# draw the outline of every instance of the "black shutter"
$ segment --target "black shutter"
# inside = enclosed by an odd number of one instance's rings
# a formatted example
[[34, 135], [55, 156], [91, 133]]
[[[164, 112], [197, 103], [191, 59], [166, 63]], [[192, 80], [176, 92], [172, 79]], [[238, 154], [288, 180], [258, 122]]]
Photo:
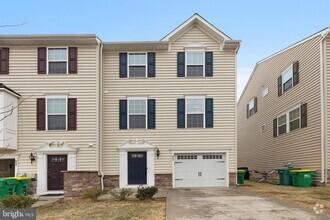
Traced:
[[255, 97], [254, 100], [254, 113], [257, 113], [257, 97]]
[[0, 74], [9, 74], [9, 48], [0, 48]]
[[300, 108], [301, 112], [301, 128], [303, 128], [307, 127], [307, 103], [306, 103], [302, 105], [301, 106], [301, 110]]
[[148, 53], [148, 77], [155, 77], [155, 70], [156, 58], [155, 53]]
[[38, 50], [38, 62], [37, 66], [38, 70], [38, 74], [46, 74], [47, 58], [47, 48], [45, 47], [39, 47]]
[[178, 99], [177, 102], [177, 128], [185, 128], [185, 99]]
[[120, 78], [126, 78], [127, 76], [127, 53], [120, 53], [119, 56], [119, 66]]
[[127, 129], [127, 100], [120, 100], [119, 103], [119, 128], [122, 129]]
[[298, 61], [294, 63], [293, 66], [293, 86], [297, 85], [299, 82], [299, 63]]
[[213, 99], [211, 98], [206, 98], [205, 101], [205, 114], [206, 112], [205, 121], [206, 119], [205, 123], [205, 127], [208, 128], [213, 128]]
[[212, 77], [213, 75], [213, 52], [206, 52], [205, 55], [205, 77]]
[[68, 98], [68, 130], [77, 130], [77, 99], [75, 98]]
[[155, 99], [148, 99], [148, 129], [155, 129], [156, 127], [156, 103]]
[[282, 76], [279, 76], [278, 79], [278, 96], [279, 98], [282, 94]]
[[247, 104], [246, 110], [247, 114], [247, 118], [251, 117], [250, 116], [249, 111], [249, 104]]
[[69, 47], [69, 74], [77, 74], [78, 70], [77, 72], [77, 64], [78, 48], [76, 47]]
[[177, 77], [185, 77], [185, 52], [178, 52], [177, 55]]
[[40, 130], [45, 130], [46, 126], [45, 119], [46, 112], [45, 111], [45, 107], [46, 101], [45, 103], [45, 98], [37, 98], [37, 113], [36, 118], [37, 128], [38, 132]]
[[276, 117], [273, 121], [273, 137], [277, 137], [277, 119]]

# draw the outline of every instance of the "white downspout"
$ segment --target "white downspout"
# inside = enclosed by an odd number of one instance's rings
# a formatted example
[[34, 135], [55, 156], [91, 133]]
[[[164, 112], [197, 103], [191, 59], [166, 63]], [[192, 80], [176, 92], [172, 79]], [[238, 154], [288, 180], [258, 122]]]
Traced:
[[98, 111], [99, 117], [99, 133], [100, 131], [99, 138], [99, 171], [101, 175], [101, 189], [104, 190], [104, 182], [103, 163], [103, 118], [103, 44], [104, 43], [100, 42], [100, 53], [99, 57], [100, 61], [99, 79], [99, 113]]
[[325, 151], [326, 153], [325, 144], [325, 136], [326, 138], [325, 129], [325, 119], [326, 121], [325, 115], [325, 111], [324, 106], [325, 108], [325, 103], [324, 97], [325, 99], [324, 80], [325, 75], [324, 72], [324, 59], [323, 52], [324, 47], [323, 46], [323, 42], [326, 37], [329, 34], [330, 30], [329, 27], [321, 37], [320, 44], [320, 67], [321, 95], [321, 170], [322, 168], [321, 177], [321, 183], [325, 183], [326, 182], [325, 175], [326, 169], [325, 162], [326, 164]]

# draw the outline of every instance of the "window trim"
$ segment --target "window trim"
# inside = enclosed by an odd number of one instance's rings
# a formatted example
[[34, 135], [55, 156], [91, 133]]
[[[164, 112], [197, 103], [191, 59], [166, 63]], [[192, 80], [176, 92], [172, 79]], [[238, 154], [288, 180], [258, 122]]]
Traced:
[[[136, 51], [138, 52], [128, 52], [127, 55], [127, 78], [131, 78], [135, 79], [142, 78], [148, 78], [148, 52], [142, 51], [144, 52], [140, 52]], [[146, 56], [145, 71], [146, 69], [145, 73], [145, 77], [130, 77], [130, 73], [129, 68], [130, 67], [129, 58], [130, 54], [145, 54]], [[140, 66], [144, 66], [142, 65], [137, 65]]]
[[186, 96], [185, 99], [185, 128], [189, 128], [187, 126], [188, 123], [187, 118], [188, 113], [187, 115], [188, 105], [188, 99], [203, 99], [203, 127], [196, 127], [195, 129], [201, 128], [205, 128], [206, 117], [205, 100], [205, 96]]
[[[301, 129], [301, 105], [299, 104], [280, 114], [276, 117], [277, 119], [277, 132], [278, 136], [291, 132], [290, 130], [290, 126], [289, 113], [294, 110], [298, 108], [299, 110], [299, 119], [298, 117], [299, 123], [299, 128], [293, 130]], [[279, 118], [283, 116], [284, 115], [286, 115], [286, 132], [282, 134], [279, 133]], [[297, 120], [296, 118], [295, 120]]]
[[[194, 49], [188, 49], [190, 50], [185, 50], [185, 77], [188, 78], [193, 77], [191, 78], [200, 77], [205, 77], [205, 65], [206, 67], [205, 60], [205, 49], [198, 49], [192, 50]], [[202, 67], [203, 71], [203, 76], [187, 76], [187, 70], [188, 65], [187, 60], [188, 56], [187, 53], [202, 53], [203, 55], [203, 69]]]
[[[148, 97], [142, 96], [144, 97], [127, 97], [127, 130], [131, 129], [135, 130], [136, 129], [148, 129]], [[144, 100], [146, 104], [146, 112], [145, 116], [146, 116], [145, 122], [146, 120], [145, 126], [146, 124], [145, 128], [130, 128], [130, 123], [129, 118], [130, 114], [129, 109], [129, 102], [132, 100]]]
[[[46, 123], [46, 127], [45, 130], [48, 131], [56, 131], [54, 132], [61, 131], [68, 131], [68, 96], [62, 95], [57, 95], [59, 96], [53, 95], [55, 96], [46, 96], [45, 99], [45, 106], [46, 104], [45, 108], [46, 120], [45, 119]], [[65, 112], [66, 116], [66, 126], [65, 130], [48, 130], [48, 99], [65, 99], [66, 113]]]
[[[46, 75], [65, 75], [69, 74], [69, 69], [68, 71], [69, 65], [69, 47], [63, 46], [58, 46], [56, 47], [47, 47], [46, 50], [47, 50], [46, 53], [47, 60], [46, 65]], [[66, 67], [66, 73], [60, 74], [49, 74], [49, 57], [48, 53], [49, 49], [65, 49], [67, 50]], [[58, 62], [64, 62], [64, 60], [58, 60]], [[50, 62], [52, 62], [51, 60]]]
[[[293, 64], [290, 64], [281, 74], [282, 83], [281, 87], [282, 91], [282, 95], [283, 94], [292, 88], [293, 88], [294, 84], [293, 86]], [[284, 73], [285, 73], [291, 68], [292, 70], [292, 78], [291, 76], [292, 82], [292, 86], [285, 91], [284, 90], [284, 85], [285, 83], [283, 79]]]

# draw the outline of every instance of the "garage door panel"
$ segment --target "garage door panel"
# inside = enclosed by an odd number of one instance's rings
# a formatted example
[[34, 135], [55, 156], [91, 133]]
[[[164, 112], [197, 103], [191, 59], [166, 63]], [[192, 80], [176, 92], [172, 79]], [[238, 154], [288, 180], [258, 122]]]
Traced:
[[226, 186], [226, 167], [225, 156], [222, 154], [179, 154], [174, 156], [174, 175], [175, 187], [199, 187], [222, 186]]

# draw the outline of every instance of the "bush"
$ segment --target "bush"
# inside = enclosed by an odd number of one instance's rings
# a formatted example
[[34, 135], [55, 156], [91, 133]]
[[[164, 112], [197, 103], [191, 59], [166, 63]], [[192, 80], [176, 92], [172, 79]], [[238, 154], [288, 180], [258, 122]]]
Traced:
[[125, 200], [135, 192], [131, 191], [133, 190], [128, 188], [124, 188], [119, 191], [111, 191], [109, 192], [114, 198], [122, 201]]
[[35, 203], [39, 200], [35, 198], [32, 197], [34, 196], [26, 195], [9, 195], [5, 197], [1, 200], [0, 207], [5, 208], [29, 208]]
[[97, 201], [97, 198], [104, 194], [105, 192], [105, 191], [99, 188], [88, 188], [90, 189], [86, 189], [84, 192], [84, 197], [93, 201]]
[[136, 196], [136, 198], [138, 198], [140, 200], [152, 199], [153, 196], [158, 192], [158, 188], [153, 186], [148, 187], [150, 186], [142, 187], [144, 186], [139, 186], [138, 189]]

